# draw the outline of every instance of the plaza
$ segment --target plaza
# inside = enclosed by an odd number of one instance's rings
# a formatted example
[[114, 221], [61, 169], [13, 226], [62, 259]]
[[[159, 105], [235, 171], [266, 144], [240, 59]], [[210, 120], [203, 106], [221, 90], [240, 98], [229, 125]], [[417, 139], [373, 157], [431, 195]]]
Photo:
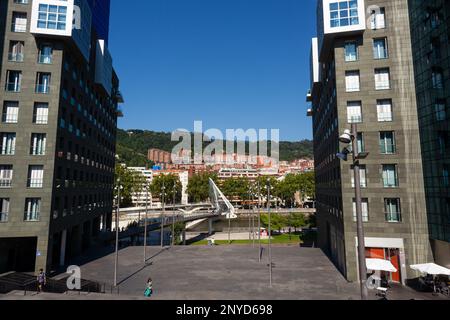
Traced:
[[[302, 248], [298, 246], [273, 246], [273, 287], [269, 288], [269, 276], [266, 249], [263, 254], [262, 263], [258, 263], [258, 246], [179, 246], [171, 248], [149, 247], [147, 254], [148, 259], [146, 267], [143, 263], [143, 247], [129, 247], [120, 251], [118, 272], [119, 294], [100, 294], [72, 293], [59, 295], [53, 294], [29, 294], [25, 296], [19, 292], [13, 292], [0, 298], [10, 300], [24, 299], [37, 300], [74, 300], [144, 300], [143, 293], [147, 279], [151, 277], [153, 281], [154, 293], [150, 300], [360, 300], [359, 284], [348, 282], [320, 249]], [[114, 253], [106, 253], [103, 257], [95, 258], [81, 266], [82, 278], [112, 285], [114, 272]], [[391, 300], [418, 300], [447, 299], [444, 297], [435, 297], [430, 294], [420, 293], [399, 285], [394, 287], [388, 297]], [[378, 299], [372, 290], [369, 295], [371, 300]]]

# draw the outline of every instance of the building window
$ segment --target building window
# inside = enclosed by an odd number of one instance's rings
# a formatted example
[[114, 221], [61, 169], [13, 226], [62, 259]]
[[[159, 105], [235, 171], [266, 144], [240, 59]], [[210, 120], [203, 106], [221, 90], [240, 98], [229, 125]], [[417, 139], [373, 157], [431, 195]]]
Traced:
[[0, 165], [0, 188], [9, 188], [12, 186], [13, 172], [13, 166], [11, 165]]
[[12, 62], [23, 62], [24, 58], [24, 42], [22, 41], [11, 41], [10, 44], [8, 56], [8, 60]]
[[48, 124], [48, 104], [46, 103], [37, 103], [34, 105], [33, 118], [33, 123], [35, 124], [44, 125]]
[[18, 32], [22, 33], [26, 32], [27, 26], [27, 17], [26, 13], [18, 12], [13, 12], [12, 25], [11, 31], [14, 32]]
[[446, 118], [446, 107], [445, 100], [438, 100], [435, 104], [435, 116], [437, 121], [444, 121]]
[[392, 101], [390, 99], [387, 99], [383, 100], [377, 100], [377, 112], [378, 122], [389, 122], [393, 121]]
[[[361, 188], [367, 188], [367, 174], [366, 167], [365, 165], [361, 165], [360, 168], [360, 184]], [[352, 165], [351, 170], [351, 178], [352, 188], [355, 188], [355, 181], [354, 172], [354, 168]]]
[[31, 165], [33, 166], [29, 166], [28, 178], [28, 182], [27, 187], [30, 188], [42, 188], [43, 186], [44, 171], [44, 167], [41, 165]]
[[384, 68], [380, 69], [375, 69], [375, 86], [376, 90], [383, 90], [390, 89], [390, 75], [389, 68]]
[[380, 29], [384, 29], [386, 26], [385, 12], [385, 8], [378, 8], [374, 10], [371, 13], [370, 22], [371, 20], [371, 29], [373, 30]]
[[10, 124], [14, 124], [18, 122], [19, 110], [19, 103], [15, 101], [5, 101], [4, 103], [2, 115], [2, 122], [5, 123]]
[[[362, 210], [363, 222], [369, 222], [369, 203], [367, 198], [363, 198], [362, 201]], [[353, 218], [356, 223], [357, 220], [357, 214], [356, 203], [356, 199], [353, 199]]]
[[8, 70], [7, 72], [5, 90], [9, 92], [20, 92], [21, 89], [22, 73], [21, 71]]
[[344, 49], [345, 51], [345, 61], [348, 62], [353, 62], [358, 60], [358, 50], [357, 43], [355, 42], [347, 42], [345, 45]]
[[10, 206], [10, 199], [8, 198], [0, 198], [0, 223], [4, 223], [8, 221], [9, 212]]
[[38, 156], [45, 155], [46, 149], [46, 134], [43, 134], [33, 133], [31, 139], [31, 143], [30, 154], [35, 156], [40, 155]]
[[395, 154], [396, 152], [395, 136], [394, 132], [390, 131], [382, 131], [384, 132], [380, 132], [380, 150], [381, 154]]
[[43, 73], [39, 72], [37, 75], [36, 86], [36, 93], [47, 94], [48, 94], [50, 90], [50, 86], [51, 74], [49, 73]]
[[351, 1], [341, 1], [330, 3], [330, 25], [332, 28], [350, 26], [359, 24], [358, 9], [358, 0], [353, 0]]
[[53, 50], [52, 46], [48, 45], [42, 45], [39, 50], [38, 63], [45, 64], [52, 64]]
[[359, 101], [355, 101], [351, 102], [347, 102], [347, 111], [348, 123], [361, 123], [362, 121], [362, 111], [361, 102]]
[[387, 38], [381, 38], [377, 39], [374, 39], [373, 45], [373, 49], [374, 59], [387, 59], [388, 57], [388, 51], [387, 42]]
[[25, 215], [24, 220], [28, 222], [38, 221], [40, 220], [41, 200], [40, 198], [27, 198], [25, 202]]
[[386, 221], [389, 222], [402, 222], [401, 215], [400, 199], [396, 198], [388, 198], [386, 199], [385, 200], [385, 211]]
[[16, 133], [0, 133], [0, 155], [13, 155], [15, 154], [16, 140]]
[[443, 184], [445, 187], [449, 187], [450, 185], [449, 171], [449, 167], [446, 165], [444, 165], [443, 170]]
[[346, 71], [345, 78], [346, 76], [346, 91], [349, 92], [355, 92], [360, 91], [360, 72], [358, 71]]
[[398, 181], [397, 169], [396, 165], [383, 165], [383, 184], [384, 188], [395, 188], [399, 186]]
[[444, 85], [443, 84], [443, 73], [441, 69], [439, 68], [433, 68], [432, 73], [432, 85], [434, 89], [443, 89]]
[[39, 4], [39, 11], [38, 16], [37, 27], [43, 29], [64, 30], [66, 29], [67, 13], [67, 6], [62, 6], [43, 4]]

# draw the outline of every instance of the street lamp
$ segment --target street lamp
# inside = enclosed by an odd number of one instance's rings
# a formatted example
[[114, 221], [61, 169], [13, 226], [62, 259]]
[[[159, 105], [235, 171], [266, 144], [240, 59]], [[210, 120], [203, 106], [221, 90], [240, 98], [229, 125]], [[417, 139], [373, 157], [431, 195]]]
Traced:
[[162, 205], [161, 224], [161, 246], [163, 249], [164, 245], [164, 228], [165, 210], [165, 185], [164, 178], [163, 176], [162, 187]]
[[175, 214], [176, 210], [175, 206], [176, 196], [176, 183], [174, 183], [173, 190], [173, 204], [172, 221], [172, 239], [171, 244], [172, 248], [174, 246], [175, 236]]
[[345, 130], [343, 135], [339, 139], [340, 142], [348, 145], [344, 150], [336, 155], [340, 159], [347, 162], [350, 152], [348, 148], [351, 144], [352, 148], [351, 152], [353, 159], [354, 175], [355, 193], [356, 205], [357, 227], [358, 251], [358, 258], [361, 294], [362, 300], [368, 300], [368, 289], [366, 286], [367, 274], [364, 231], [362, 209], [361, 183], [360, 180], [360, 165], [359, 160], [367, 157], [368, 153], [358, 153], [357, 125], [352, 123], [352, 130]]
[[262, 245], [261, 240], [261, 207], [262, 203], [261, 194], [261, 185], [259, 179], [258, 180], [257, 186], [258, 188], [258, 230], [258, 236], [259, 248], [258, 257], [260, 264], [261, 262]]
[[268, 249], [269, 261], [269, 282], [271, 288], [272, 286], [272, 266], [273, 268], [272, 261], [272, 254], [271, 237], [272, 233], [271, 228], [271, 205], [270, 192], [271, 190], [270, 179], [268, 179], [267, 182], [268, 205], [268, 234], [269, 238], [268, 243], [269, 251]]
[[146, 193], [146, 197], [145, 212], [144, 231], [144, 266], [146, 263], [146, 256], [147, 238], [147, 226], [148, 210], [148, 206], [149, 190], [149, 186], [147, 183], [145, 187]]
[[119, 177], [117, 180], [116, 192], [117, 190], [116, 209], [116, 233], [115, 250], [115, 254], [114, 275], [114, 287], [117, 287], [118, 269], [118, 262], [119, 242], [119, 225], [120, 205], [121, 197], [120, 193], [123, 188], [121, 185], [121, 180]]

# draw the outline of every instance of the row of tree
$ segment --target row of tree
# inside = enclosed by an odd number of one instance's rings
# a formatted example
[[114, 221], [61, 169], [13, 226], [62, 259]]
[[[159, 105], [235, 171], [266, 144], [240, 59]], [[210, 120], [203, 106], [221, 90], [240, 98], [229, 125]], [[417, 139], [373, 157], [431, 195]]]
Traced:
[[[189, 201], [195, 203], [208, 201], [209, 197], [209, 178], [216, 182], [223, 193], [229, 200], [235, 202], [248, 203], [252, 200], [256, 202], [258, 198], [267, 199], [268, 187], [270, 185], [271, 198], [281, 206], [290, 207], [295, 207], [295, 196], [299, 191], [303, 198], [313, 198], [315, 194], [315, 185], [314, 172], [299, 174], [289, 174], [282, 180], [278, 180], [273, 177], [259, 177], [255, 182], [245, 178], [233, 178], [219, 181], [215, 173], [203, 173], [192, 176], [187, 187], [187, 192], [189, 197]], [[164, 203], [180, 203], [182, 196], [182, 185], [177, 175], [171, 174], [155, 176], [148, 187], [145, 177], [142, 174], [128, 169], [122, 165], [116, 165], [116, 183], [120, 178], [121, 192], [121, 207], [127, 207], [132, 206], [132, 194], [144, 194], [147, 188], [153, 199], [157, 198], [161, 200], [164, 196]], [[116, 185], [115, 192], [117, 196], [118, 187]]]
[[259, 197], [266, 198], [268, 193], [268, 181], [271, 189], [271, 195], [274, 199], [278, 199], [282, 205], [289, 207], [295, 205], [295, 196], [298, 191], [305, 198], [313, 198], [315, 195], [315, 182], [314, 173], [310, 172], [301, 174], [288, 174], [284, 179], [280, 181], [273, 177], [260, 177], [254, 182], [244, 178], [234, 178], [218, 181], [216, 174], [204, 173], [196, 175], [190, 178], [187, 192], [189, 196], [190, 201], [197, 202], [206, 201], [209, 196], [209, 178], [213, 179], [219, 186], [224, 195], [231, 201], [249, 201]]
[[[289, 215], [276, 214], [271, 214], [271, 228], [280, 232], [282, 230], [288, 228], [294, 228], [294, 232], [297, 232], [298, 229], [306, 227], [315, 227], [315, 220], [314, 216], [307, 216], [303, 214], [299, 213], [292, 213]], [[269, 218], [268, 214], [262, 214], [261, 217], [261, 223], [263, 227], [268, 228], [269, 224]]]
[[117, 165], [115, 169], [116, 180], [116, 185], [114, 189], [114, 195], [116, 199], [120, 185], [121, 203], [121, 207], [125, 208], [133, 206], [132, 199], [133, 194], [142, 194], [146, 193], [147, 189], [152, 198], [157, 198], [161, 200], [164, 196], [164, 203], [178, 203], [181, 201], [182, 193], [182, 185], [178, 176], [173, 174], [163, 175], [159, 175], [154, 177], [151, 184], [147, 186], [147, 181], [145, 177], [138, 172], [129, 169], [122, 165]]

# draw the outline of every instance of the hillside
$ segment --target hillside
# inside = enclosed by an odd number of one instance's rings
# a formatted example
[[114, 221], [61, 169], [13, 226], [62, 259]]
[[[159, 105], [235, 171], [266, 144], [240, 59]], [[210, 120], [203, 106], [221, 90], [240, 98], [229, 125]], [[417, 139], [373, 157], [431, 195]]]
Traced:
[[[117, 136], [117, 153], [122, 161], [123, 161], [129, 166], [143, 166], [150, 163], [146, 159], [148, 149], [154, 148], [166, 151], [171, 152], [174, 146], [178, 145], [178, 142], [171, 142], [171, 133], [137, 130], [131, 130], [127, 131], [119, 129]], [[284, 141], [280, 142], [280, 161], [290, 161], [302, 158], [313, 158], [313, 148], [312, 141], [308, 140], [296, 142], [290, 142]]]

